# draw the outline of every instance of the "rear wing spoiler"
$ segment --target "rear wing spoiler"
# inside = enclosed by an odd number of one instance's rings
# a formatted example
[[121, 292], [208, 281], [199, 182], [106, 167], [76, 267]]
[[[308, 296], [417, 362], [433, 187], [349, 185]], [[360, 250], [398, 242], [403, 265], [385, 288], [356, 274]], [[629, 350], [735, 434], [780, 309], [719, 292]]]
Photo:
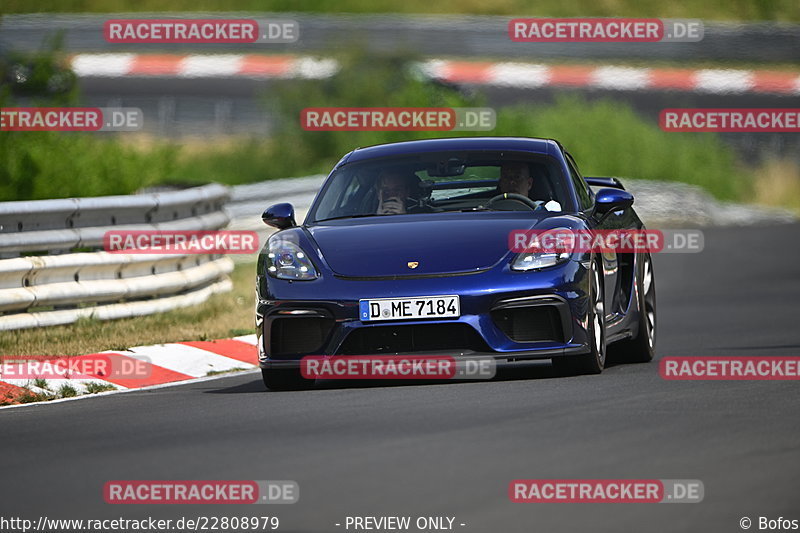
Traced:
[[585, 180], [590, 186], [607, 187], [615, 188], [625, 190], [624, 186], [622, 184], [618, 178], [614, 177], [584, 177]]

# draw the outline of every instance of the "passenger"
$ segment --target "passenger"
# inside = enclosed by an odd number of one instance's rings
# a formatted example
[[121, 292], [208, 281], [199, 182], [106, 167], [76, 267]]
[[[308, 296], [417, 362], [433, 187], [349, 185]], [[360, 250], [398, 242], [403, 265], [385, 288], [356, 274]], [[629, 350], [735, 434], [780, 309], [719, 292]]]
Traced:
[[412, 197], [418, 188], [419, 182], [418, 178], [414, 175], [397, 169], [388, 169], [381, 172], [378, 178], [378, 195], [379, 203], [376, 213], [381, 215], [394, 214], [403, 214], [407, 213], [407, 200]]

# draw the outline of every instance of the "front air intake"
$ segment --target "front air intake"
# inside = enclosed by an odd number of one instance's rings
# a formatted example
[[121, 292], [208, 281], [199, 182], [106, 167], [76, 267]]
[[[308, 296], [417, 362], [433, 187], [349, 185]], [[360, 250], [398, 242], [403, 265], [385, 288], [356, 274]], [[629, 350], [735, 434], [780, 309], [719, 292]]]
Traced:
[[462, 351], [487, 352], [491, 350], [473, 328], [465, 324], [449, 324], [373, 326], [358, 328], [351, 332], [342, 344], [337, 354], [342, 355], [366, 355], [390, 353], [420, 353], [447, 350], [451, 352]]
[[508, 337], [513, 341], [522, 343], [533, 342], [565, 342], [559, 311], [555, 306], [547, 305], [538, 306], [507, 308], [497, 309], [491, 312], [492, 319], [497, 327]]
[[314, 317], [289, 317], [273, 319], [270, 334], [270, 357], [277, 357], [295, 355], [319, 354], [334, 324], [334, 320], [330, 318]]

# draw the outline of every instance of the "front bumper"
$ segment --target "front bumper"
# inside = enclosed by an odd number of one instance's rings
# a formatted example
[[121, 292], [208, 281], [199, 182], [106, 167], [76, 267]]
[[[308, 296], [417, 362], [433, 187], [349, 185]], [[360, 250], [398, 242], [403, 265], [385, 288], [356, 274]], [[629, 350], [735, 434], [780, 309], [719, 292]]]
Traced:
[[[586, 319], [588, 306], [586, 268], [578, 261], [569, 261], [563, 265], [537, 272], [486, 272], [448, 277], [384, 280], [350, 280], [330, 276], [310, 282], [290, 282], [259, 275], [256, 315], [260, 367], [265, 368], [296, 368], [306, 355], [356, 355], [445, 354], [460, 358], [492, 356], [496, 361], [507, 363], [589, 353]], [[433, 296], [443, 294], [458, 294], [461, 302], [461, 316], [457, 318], [377, 322], [361, 322], [358, 313], [358, 299], [372, 298]]]

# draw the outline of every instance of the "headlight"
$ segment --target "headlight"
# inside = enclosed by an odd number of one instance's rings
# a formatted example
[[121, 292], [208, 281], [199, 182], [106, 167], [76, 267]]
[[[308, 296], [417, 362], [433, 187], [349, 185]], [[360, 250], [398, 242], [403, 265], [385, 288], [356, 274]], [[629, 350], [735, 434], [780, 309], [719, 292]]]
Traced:
[[526, 271], [540, 269], [554, 266], [569, 259], [570, 254], [565, 252], [556, 253], [548, 252], [533, 252], [529, 253], [519, 253], [511, 263], [511, 269], [518, 271]]
[[269, 275], [280, 279], [299, 280], [312, 280], [318, 277], [317, 271], [305, 252], [296, 244], [287, 240], [271, 238], [268, 242], [268, 249], [266, 259], [266, 270]]
[[575, 248], [576, 242], [573, 229], [568, 228], [556, 228], [547, 230], [534, 232], [525, 243], [527, 247], [518, 253], [512, 261], [510, 266], [512, 270], [521, 271], [536, 270], [551, 267], [568, 260]]

